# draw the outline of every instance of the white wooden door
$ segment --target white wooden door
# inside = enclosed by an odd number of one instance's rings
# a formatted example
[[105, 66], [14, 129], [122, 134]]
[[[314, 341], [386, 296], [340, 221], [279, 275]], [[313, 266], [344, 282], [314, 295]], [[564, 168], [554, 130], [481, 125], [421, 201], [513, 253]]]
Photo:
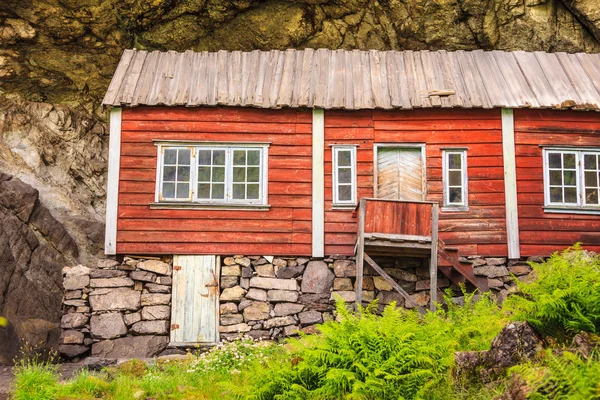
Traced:
[[175, 255], [173, 262], [173, 285], [171, 323], [171, 343], [213, 343], [219, 341], [218, 329], [219, 313], [219, 267], [216, 256], [199, 256]]
[[424, 164], [423, 155], [424, 148], [418, 147], [377, 147], [377, 154], [376, 198], [399, 200], [414, 201], [419, 201], [424, 200], [425, 188]]

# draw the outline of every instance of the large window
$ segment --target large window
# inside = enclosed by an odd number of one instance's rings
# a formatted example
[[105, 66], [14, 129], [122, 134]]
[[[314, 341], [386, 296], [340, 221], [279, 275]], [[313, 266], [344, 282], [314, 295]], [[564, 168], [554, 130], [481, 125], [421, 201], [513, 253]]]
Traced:
[[333, 184], [333, 205], [342, 206], [352, 206], [356, 204], [356, 146], [340, 145], [332, 146], [333, 170], [332, 178]]
[[450, 210], [464, 210], [468, 207], [467, 168], [467, 162], [466, 157], [467, 153], [465, 149], [448, 149], [442, 151], [443, 173], [443, 199], [444, 207]]
[[266, 175], [267, 145], [210, 145], [184, 146], [159, 144], [159, 164], [157, 180], [157, 201], [162, 202], [186, 202], [220, 204], [266, 204]]
[[579, 209], [600, 209], [600, 150], [582, 149], [544, 149], [544, 183], [545, 205], [551, 207]]

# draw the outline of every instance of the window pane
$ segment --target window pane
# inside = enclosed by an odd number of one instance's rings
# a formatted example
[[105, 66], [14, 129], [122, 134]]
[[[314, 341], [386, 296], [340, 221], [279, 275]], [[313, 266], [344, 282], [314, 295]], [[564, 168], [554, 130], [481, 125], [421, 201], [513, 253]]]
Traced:
[[186, 199], [184, 198], [189, 198], [189, 184], [187, 183], [178, 183], [177, 186], [177, 196], [175, 196], [179, 199], [180, 198]]
[[450, 186], [462, 186], [461, 175], [461, 171], [449, 171], [448, 174], [449, 180], [448, 182]]
[[585, 186], [588, 187], [597, 187], [598, 185], [598, 177], [596, 172], [594, 171], [586, 171], [585, 174]]
[[575, 186], [576, 184], [576, 176], [575, 171], [564, 171], [564, 185], [569, 186]]
[[550, 185], [562, 185], [562, 172], [559, 170], [552, 170], [549, 172], [550, 178]]
[[449, 154], [448, 155], [448, 168], [451, 169], [460, 169], [462, 168], [461, 163], [461, 154], [451, 153]]
[[211, 169], [210, 167], [202, 166], [198, 168], [198, 181], [201, 182], [206, 182], [210, 181]]
[[575, 169], [575, 165], [576, 163], [575, 158], [576, 158], [574, 154], [564, 154], [563, 157], [564, 168], [567, 169]]
[[561, 158], [561, 154], [559, 153], [549, 153], [548, 156], [548, 160], [550, 168], [561, 168], [562, 166]]
[[224, 189], [225, 184], [213, 184], [212, 187], [212, 194], [211, 198], [214, 199], [224, 199], [225, 195], [224, 194], [225, 190]]
[[247, 181], [250, 182], [259, 182], [260, 180], [260, 168], [258, 167], [248, 167], [247, 170]]
[[248, 159], [247, 160], [247, 164], [250, 165], [259, 165], [260, 163], [260, 151], [258, 150], [248, 150], [247, 155]]
[[232, 195], [233, 199], [245, 199], [245, 185], [243, 184], [233, 184], [233, 191]]
[[338, 188], [338, 199], [341, 201], [348, 201], [352, 200], [351, 185], [339, 185]]
[[598, 191], [597, 189], [586, 189], [585, 196], [585, 203], [588, 204], [599, 204]]
[[349, 168], [339, 168], [338, 171], [338, 183], [351, 183], [351, 169]]
[[190, 160], [191, 150], [189, 149], [179, 149], [178, 153], [179, 155], [178, 160], [178, 164], [181, 165], [190, 165]]
[[199, 165], [211, 165], [211, 150], [199, 150], [198, 153], [198, 161]]
[[176, 167], [166, 166], [165, 166], [163, 170], [163, 181], [175, 181], [176, 171]]
[[164, 154], [164, 164], [176, 164], [177, 152], [176, 150], [172, 149], [165, 149]]
[[554, 203], [561, 203], [563, 202], [562, 197], [562, 188], [560, 187], [551, 187], [550, 190], [550, 201]]
[[461, 188], [449, 188], [449, 202], [452, 203], [462, 203], [462, 192]]
[[586, 154], [585, 156], [584, 154], [584, 168], [587, 169], [596, 169], [597, 167], [597, 156], [595, 155]]
[[182, 167], [178, 167], [177, 174], [177, 181], [182, 182], [188, 182], [190, 179], [190, 167], [188, 166], [184, 166]]
[[197, 197], [200, 199], [209, 199], [210, 197], [210, 184], [208, 183], [202, 183], [198, 185], [198, 192]]
[[577, 201], [577, 189], [573, 187], [568, 187], [564, 188], [564, 193], [565, 203], [576, 203]]
[[247, 198], [250, 199], [259, 199], [259, 185], [257, 184], [248, 184], [247, 187]]
[[234, 167], [233, 170], [233, 182], [245, 182], [245, 175], [246, 169], [243, 167]]
[[338, 151], [338, 166], [351, 166], [351, 151], [347, 150], [343, 150]]
[[213, 165], [225, 165], [225, 150], [214, 150], [212, 160], [213, 158]]
[[212, 181], [215, 182], [224, 182], [225, 180], [225, 167], [213, 167], [212, 172]]
[[236, 150], [234, 151], [233, 160], [233, 165], [245, 165], [246, 163], [246, 151], [244, 150]]
[[175, 196], [175, 184], [173, 183], [165, 183], [163, 184], [162, 197], [165, 198], [174, 198]]

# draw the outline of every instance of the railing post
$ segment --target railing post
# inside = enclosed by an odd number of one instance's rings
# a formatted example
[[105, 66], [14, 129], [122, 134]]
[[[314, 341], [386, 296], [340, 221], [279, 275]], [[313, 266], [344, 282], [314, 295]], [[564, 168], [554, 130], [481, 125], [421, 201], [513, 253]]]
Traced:
[[431, 217], [431, 244], [430, 267], [430, 309], [432, 312], [436, 310], [435, 303], [437, 300], [437, 280], [438, 258], [438, 232], [439, 210], [439, 204], [432, 204]]
[[366, 199], [361, 199], [359, 203], [358, 235], [357, 240], [356, 270], [356, 304], [361, 306], [362, 302], [362, 296], [364, 256], [364, 229], [365, 225], [366, 203]]

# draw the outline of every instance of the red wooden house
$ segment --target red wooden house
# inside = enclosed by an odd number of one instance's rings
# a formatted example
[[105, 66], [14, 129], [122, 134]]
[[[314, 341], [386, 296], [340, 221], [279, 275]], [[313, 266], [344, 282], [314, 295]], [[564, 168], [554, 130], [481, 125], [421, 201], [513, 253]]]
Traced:
[[[579, 241], [588, 249], [600, 252], [600, 54], [584, 54], [508, 52], [428, 52], [331, 51], [307, 50], [200, 53], [125, 51], [102, 104], [110, 108], [110, 151], [105, 254], [210, 255], [261, 255], [322, 257], [357, 255], [358, 279], [362, 276], [363, 259], [378, 268], [369, 255], [422, 256], [431, 258], [431, 276], [440, 271], [454, 281], [466, 280], [485, 290], [486, 284], [473, 275], [471, 267], [458, 261], [460, 256], [496, 256], [517, 259], [530, 256], [546, 256]], [[435, 299], [435, 278], [430, 292]]]

